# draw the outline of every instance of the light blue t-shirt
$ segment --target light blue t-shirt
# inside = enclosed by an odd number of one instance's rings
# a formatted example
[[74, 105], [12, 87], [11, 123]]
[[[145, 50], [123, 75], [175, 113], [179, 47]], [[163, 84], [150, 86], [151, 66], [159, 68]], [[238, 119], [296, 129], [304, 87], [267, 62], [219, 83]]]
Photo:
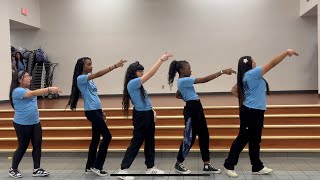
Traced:
[[25, 95], [29, 89], [20, 87], [13, 89], [12, 96], [12, 98], [15, 111], [14, 114], [14, 121], [16, 124], [23, 125], [31, 125], [36, 124], [40, 122], [38, 109], [37, 102], [37, 98], [36, 96], [29, 98], [24, 98]]
[[152, 107], [150, 99], [148, 96], [147, 92], [145, 90], [145, 103], [143, 102], [141, 94], [141, 89], [140, 91], [141, 85], [141, 78], [136, 78], [131, 80], [130, 80], [127, 85], [127, 87], [131, 100], [132, 104], [134, 105], [134, 109], [138, 111], [145, 111], [152, 110]]
[[101, 102], [98, 96], [97, 88], [95, 84], [94, 84], [92, 80], [89, 81], [88, 79], [88, 75], [79, 75], [77, 78], [77, 85], [81, 93], [84, 100], [84, 109], [85, 111], [96, 110], [101, 109]]
[[245, 99], [243, 104], [249, 108], [264, 110], [266, 110], [266, 84], [262, 77], [262, 67], [260, 66], [246, 72], [243, 78], [244, 91], [244, 95]]
[[195, 78], [187, 77], [183, 77], [185, 78], [179, 78], [178, 81], [178, 90], [179, 90], [184, 101], [194, 100], [198, 100], [199, 98], [200, 97], [196, 94], [194, 86]]
[[23, 60], [19, 60], [21, 61], [18, 61], [18, 70], [17, 68], [18, 72], [22, 71], [26, 69], [25, 64]]

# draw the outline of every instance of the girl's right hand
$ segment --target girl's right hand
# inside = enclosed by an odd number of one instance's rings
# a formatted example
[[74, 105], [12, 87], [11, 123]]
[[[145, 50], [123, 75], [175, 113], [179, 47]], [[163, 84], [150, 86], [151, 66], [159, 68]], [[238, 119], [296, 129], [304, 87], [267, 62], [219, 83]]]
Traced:
[[166, 53], [162, 55], [160, 59], [162, 60], [160, 61], [164, 61], [163, 62], [168, 60], [169, 58], [173, 56], [173, 54], [169, 53], [166, 52]]
[[232, 75], [232, 73], [236, 74], [236, 71], [232, 70], [232, 68], [230, 68], [222, 70], [223, 74]]
[[61, 93], [62, 92], [59, 87], [48, 87], [50, 92], [55, 93]]
[[291, 57], [293, 55], [298, 56], [298, 53], [291, 49], [287, 49], [286, 52], [289, 57]]
[[126, 60], [121, 59], [115, 66], [117, 67], [115, 68], [122, 67], [123, 67], [124, 63], [126, 63], [128, 61]]

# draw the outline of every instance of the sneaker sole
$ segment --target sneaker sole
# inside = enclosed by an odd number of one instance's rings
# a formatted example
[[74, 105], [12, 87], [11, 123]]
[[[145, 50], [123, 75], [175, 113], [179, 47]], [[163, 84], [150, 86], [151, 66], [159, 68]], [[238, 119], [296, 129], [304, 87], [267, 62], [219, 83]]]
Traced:
[[99, 176], [104, 177], [110, 175], [108, 173], [106, 174], [101, 174], [93, 171], [93, 173]]
[[22, 176], [18, 177], [12, 176], [9, 172], [8, 175], [12, 178], [17, 179], [22, 178]]
[[237, 175], [229, 175], [226, 168], [224, 168], [225, 172], [228, 177], [237, 178], [238, 177], [238, 173]]
[[221, 172], [221, 170], [217, 170], [219, 171], [203, 171], [204, 174], [220, 174]]
[[187, 172], [180, 171], [176, 169], [174, 170], [177, 172], [183, 174], [191, 174], [191, 171]]
[[51, 174], [48, 174], [44, 175], [33, 175], [33, 177], [45, 177], [50, 175]]
[[256, 172], [252, 172], [253, 175], [266, 175], [272, 173], [274, 171], [269, 171], [271, 172], [262, 173]]
[[91, 168], [91, 173], [93, 173], [99, 176], [104, 177], [110, 175], [108, 173], [104, 174], [100, 174], [100, 173], [92, 169]]

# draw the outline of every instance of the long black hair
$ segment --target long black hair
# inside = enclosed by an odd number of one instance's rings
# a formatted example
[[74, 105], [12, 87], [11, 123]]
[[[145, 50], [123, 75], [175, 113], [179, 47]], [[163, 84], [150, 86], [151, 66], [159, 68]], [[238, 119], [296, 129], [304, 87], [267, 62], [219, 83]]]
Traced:
[[[242, 106], [245, 99], [244, 95], [243, 78], [245, 73], [250, 70], [253, 69], [252, 64], [253, 61], [251, 56], [244, 56], [240, 58], [238, 64], [237, 82], [238, 99], [239, 103], [239, 107], [241, 107]], [[267, 81], [262, 77], [266, 84], [267, 94], [268, 95], [270, 94], [269, 90], [269, 86]]]
[[9, 95], [10, 103], [13, 109], [14, 109], [12, 94], [12, 93], [15, 88], [19, 87], [20, 83], [19, 82], [20, 78], [21, 80], [27, 72], [28, 71], [23, 70], [25, 71], [16, 72], [18, 71], [12, 72], [12, 79], [10, 89]]
[[168, 75], [168, 83], [170, 87], [170, 89], [172, 88], [174, 79], [177, 72], [180, 74], [181, 67], [182, 69], [186, 64], [190, 64], [185, 60], [177, 61], [178, 60], [173, 60], [170, 65]]
[[66, 107], [66, 109], [69, 105], [71, 110], [76, 110], [78, 100], [79, 100], [80, 95], [80, 91], [77, 85], [77, 77], [83, 73], [83, 69], [85, 60], [88, 59], [91, 61], [91, 58], [87, 57], [83, 57], [79, 59], [78, 59], [74, 69], [74, 72], [72, 82], [72, 86], [71, 91], [70, 98]]
[[[128, 116], [129, 112], [130, 102], [129, 102], [131, 98], [128, 91], [127, 86], [130, 80], [137, 78], [136, 72], [139, 71], [143, 71], [144, 69], [144, 67], [137, 61], [134, 63], [130, 64], [128, 68], [127, 69], [124, 80], [123, 96], [122, 101], [122, 108], [125, 116]], [[144, 87], [141, 85], [140, 91], [143, 102], [145, 105], [145, 98], [146, 96]]]
[[[23, 61], [24, 57], [23, 57], [21, 52], [20, 51], [16, 51], [18, 52], [15, 52], [14, 58], [16, 62], [16, 67], [18, 71], [18, 64], [19, 60], [22, 61], [22, 62], [25, 67], [25, 65]], [[16, 55], [19, 54], [20, 55], [20, 59], [17, 59]], [[26, 67], [23, 68], [26, 69]]]

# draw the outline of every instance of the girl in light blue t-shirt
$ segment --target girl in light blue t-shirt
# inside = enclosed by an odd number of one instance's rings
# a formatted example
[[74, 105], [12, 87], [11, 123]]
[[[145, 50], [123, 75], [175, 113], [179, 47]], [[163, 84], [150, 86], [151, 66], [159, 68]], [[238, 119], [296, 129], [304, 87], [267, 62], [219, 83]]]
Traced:
[[256, 63], [251, 56], [244, 56], [239, 59], [238, 66], [237, 84], [232, 89], [231, 93], [239, 99], [240, 132], [232, 144], [228, 157], [225, 161], [224, 166], [227, 175], [231, 177], [237, 177], [238, 175], [234, 169], [235, 165], [238, 163], [239, 155], [248, 142], [249, 144], [249, 154], [252, 167], [252, 173], [259, 175], [271, 173], [273, 170], [267, 167], [265, 167], [260, 159], [260, 148], [261, 138], [264, 121], [264, 113], [266, 109], [266, 94], [269, 94], [269, 88], [268, 84], [263, 77], [266, 73], [278, 64], [288, 56], [298, 55], [295, 51], [288, 49], [272, 59], [272, 60], [262, 66], [256, 67]]
[[[123, 67], [123, 64], [127, 61], [121, 60], [117, 63], [109, 67], [95, 73], [92, 73], [92, 62], [91, 58], [87, 57], [83, 57], [78, 59], [76, 64], [74, 70], [71, 93], [67, 106], [70, 106], [70, 110], [76, 110], [77, 104], [80, 94], [83, 98], [84, 102], [84, 109], [85, 115], [92, 125], [92, 137], [88, 153], [88, 157], [85, 170], [85, 173], [89, 173], [92, 172], [100, 176], [106, 176], [109, 174], [103, 170], [103, 166], [106, 158], [109, 144], [112, 138], [112, 136], [107, 126], [105, 114], [102, 110], [101, 104], [96, 85], [94, 84], [93, 79], [100, 77], [119, 67]], [[100, 136], [101, 134], [103, 138], [100, 143]], [[98, 153], [97, 148], [99, 144], [100, 144]]]
[[162, 174], [165, 172], [155, 167], [154, 163], [155, 157], [155, 123], [156, 115], [152, 108], [151, 102], [146, 91], [142, 85], [151, 78], [157, 71], [160, 67], [162, 63], [168, 60], [173, 55], [169, 53], [164, 53], [157, 61], [154, 65], [148, 72], [144, 74], [144, 67], [138, 62], [133, 63], [128, 66], [125, 76], [123, 92], [123, 100], [122, 102], [124, 113], [127, 117], [129, 112], [130, 100], [132, 101], [133, 107], [132, 119], [134, 128], [133, 132], [133, 136], [130, 144], [126, 151], [123, 159], [121, 165], [120, 169], [117, 174], [118, 174], [118, 178], [128, 180], [135, 178], [131, 176], [127, 176], [130, 167], [138, 153], [140, 148], [143, 143], [145, 144], [144, 149], [145, 159], [145, 163], [147, 167], [146, 174]]
[[12, 106], [14, 110], [14, 120], [13, 124], [17, 135], [19, 145], [14, 154], [12, 160], [12, 165], [8, 173], [10, 177], [15, 178], [21, 178], [22, 176], [21, 172], [18, 169], [19, 164], [25, 153], [27, 149], [30, 142], [31, 141], [33, 147], [32, 154], [34, 167], [33, 172], [33, 176], [49, 176], [50, 173], [40, 167], [41, 154], [42, 134], [42, 130], [40, 122], [37, 101], [37, 96], [42, 96], [43, 94], [56, 93], [62, 92], [58, 87], [50, 87], [41, 89], [33, 90], [29, 89], [31, 80], [31, 76], [24, 70], [19, 72], [15, 71], [12, 75], [12, 79], [9, 98]]
[[193, 145], [197, 135], [198, 135], [199, 139], [199, 144], [202, 157], [204, 164], [203, 173], [219, 173], [222, 171], [216, 168], [210, 164], [209, 147], [209, 134], [205, 117], [202, 105], [198, 96], [195, 91], [194, 84], [205, 83], [210, 81], [224, 74], [230, 75], [235, 72], [231, 68], [220, 71], [214, 74], [209, 75], [205, 77], [199, 78], [191, 78], [191, 68], [190, 64], [186, 61], [173, 61], [170, 66], [168, 76], [168, 82], [171, 88], [176, 74], [177, 73], [179, 74], [178, 85], [178, 90], [176, 96], [178, 98], [183, 99], [186, 103], [183, 114], [184, 114], [185, 125], [184, 136], [183, 142], [181, 143], [179, 151], [176, 162], [174, 167], [177, 172], [184, 174], [189, 174], [192, 172], [184, 166], [183, 163], [190, 150]]

